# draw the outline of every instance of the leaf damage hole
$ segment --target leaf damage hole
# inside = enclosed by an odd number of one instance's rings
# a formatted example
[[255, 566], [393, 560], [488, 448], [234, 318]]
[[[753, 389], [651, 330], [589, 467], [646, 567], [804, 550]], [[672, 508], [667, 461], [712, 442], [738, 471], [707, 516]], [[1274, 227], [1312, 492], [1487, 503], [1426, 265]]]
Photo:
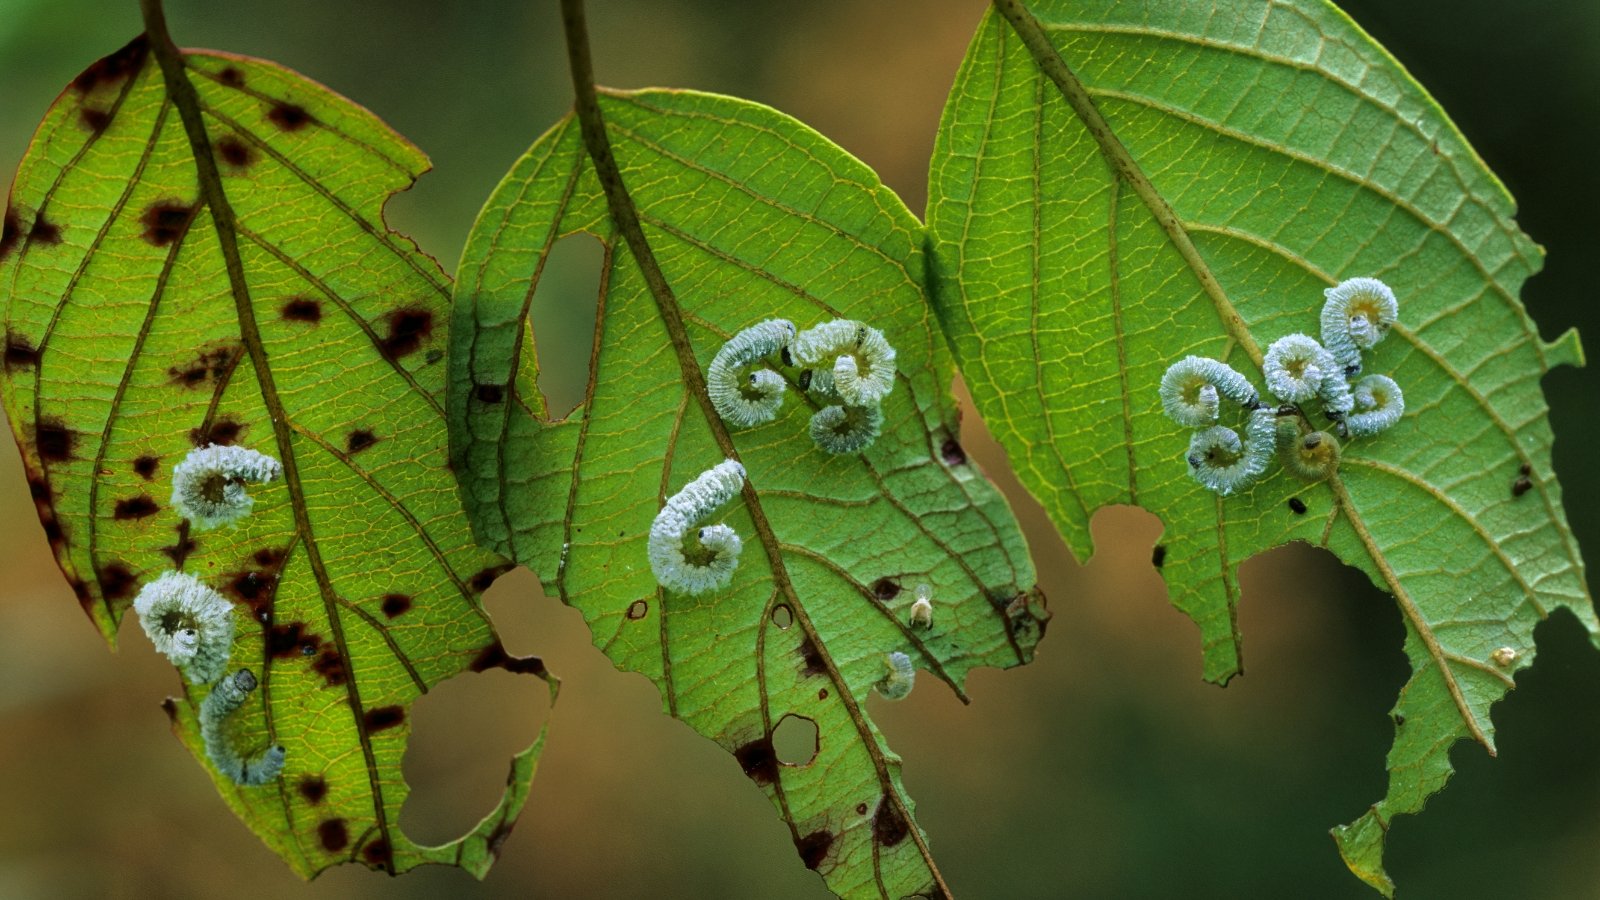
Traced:
[[626, 616], [629, 620], [642, 620], [648, 613], [649, 605], [646, 600], [640, 599], [632, 602], [627, 609]]
[[[525, 328], [529, 330], [523, 359], [516, 360], [516, 372], [535, 371], [529, 356], [537, 359], [537, 390], [542, 394], [551, 418], [562, 419], [584, 401], [590, 378], [603, 269], [607, 260], [601, 242], [585, 233], [561, 238], [552, 246], [540, 269]], [[530, 385], [506, 386], [514, 393], [534, 388]]]
[[793, 613], [790, 607], [786, 604], [779, 604], [773, 608], [771, 615], [771, 621], [780, 629], [788, 629], [793, 623]]
[[772, 744], [777, 760], [781, 765], [799, 768], [810, 765], [816, 758], [819, 751], [819, 730], [813, 719], [790, 713], [783, 716], [773, 730]]

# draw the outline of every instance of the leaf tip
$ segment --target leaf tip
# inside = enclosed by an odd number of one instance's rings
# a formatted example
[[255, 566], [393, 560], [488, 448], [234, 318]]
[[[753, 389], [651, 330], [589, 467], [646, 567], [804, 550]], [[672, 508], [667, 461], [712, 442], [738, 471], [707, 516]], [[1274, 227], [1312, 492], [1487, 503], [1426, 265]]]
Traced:
[[1394, 898], [1395, 885], [1382, 866], [1382, 855], [1388, 824], [1382, 820], [1375, 806], [1368, 812], [1351, 824], [1338, 826], [1330, 830], [1343, 860], [1353, 874], [1387, 898]]
[[1580, 336], [1576, 328], [1570, 328], [1553, 341], [1544, 344], [1543, 348], [1549, 367], [1566, 364], [1581, 368], [1587, 364]]

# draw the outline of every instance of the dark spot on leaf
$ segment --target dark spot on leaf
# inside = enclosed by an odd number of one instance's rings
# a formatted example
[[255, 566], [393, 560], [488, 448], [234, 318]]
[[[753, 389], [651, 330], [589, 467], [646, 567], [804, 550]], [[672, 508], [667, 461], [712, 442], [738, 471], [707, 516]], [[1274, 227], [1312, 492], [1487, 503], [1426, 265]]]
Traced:
[[175, 699], [167, 697], [160, 704], [161, 708], [169, 719], [169, 723], [175, 723], [177, 718], [177, 711]]
[[40, 521], [48, 542], [54, 547], [65, 541], [65, 535], [59, 522], [55, 517], [53, 509], [46, 508], [40, 511]]
[[52, 498], [52, 493], [47, 482], [42, 477], [32, 474], [29, 478], [30, 497], [36, 501], [42, 501], [49, 502]]
[[8, 207], [4, 217], [3, 228], [0, 228], [0, 261], [5, 258], [15, 246], [21, 235], [21, 222], [15, 210]]
[[281, 315], [283, 319], [290, 321], [314, 323], [320, 322], [322, 315], [321, 301], [307, 297], [294, 297], [285, 302], [281, 309]]
[[320, 776], [308, 775], [301, 778], [297, 785], [298, 792], [308, 801], [313, 804], [318, 804], [325, 798], [328, 789], [325, 779]]
[[473, 575], [469, 581], [469, 585], [473, 591], [480, 593], [487, 590], [500, 575], [514, 567], [510, 565], [499, 565], [486, 568]]
[[400, 725], [405, 719], [405, 713], [402, 707], [394, 705], [368, 709], [364, 716], [364, 722], [366, 729], [370, 732], [380, 731]]
[[193, 388], [212, 380], [222, 380], [230, 374], [243, 351], [240, 345], [227, 345], [215, 347], [202, 351], [192, 360], [181, 368], [173, 367], [167, 370], [172, 383], [185, 387]]
[[45, 213], [41, 210], [37, 215], [28, 235], [29, 244], [57, 245], [62, 241], [60, 227], [50, 222], [46, 219]]
[[478, 400], [485, 403], [495, 404], [503, 402], [504, 390], [501, 385], [487, 384], [478, 384], [475, 389], [475, 395]]
[[957, 439], [949, 438], [941, 445], [940, 452], [942, 459], [947, 466], [964, 465], [967, 461], [967, 455]]
[[142, 455], [134, 460], [132, 464], [133, 471], [146, 480], [152, 480], [159, 466], [159, 459], [151, 455]]
[[1392, 717], [1394, 722], [1397, 727], [1405, 724], [1407, 718], [1402, 714], [1398, 713], [1394, 713]]
[[431, 336], [434, 323], [433, 312], [422, 307], [405, 307], [390, 312], [384, 317], [387, 325], [387, 336], [380, 341], [379, 350], [389, 359], [394, 360], [414, 352]]
[[98, 578], [102, 595], [109, 600], [124, 599], [132, 595], [137, 578], [125, 563], [115, 562], [100, 567]]
[[778, 778], [778, 762], [772, 739], [768, 736], [742, 745], [733, 752], [745, 775], [761, 786], [773, 784]]
[[40, 353], [25, 336], [8, 330], [4, 354], [4, 367], [7, 372], [20, 368], [34, 368], [38, 365]]
[[824, 674], [826, 670], [826, 665], [817, 646], [809, 636], [804, 639], [797, 652], [803, 659], [802, 675], [809, 677]]
[[185, 521], [175, 527], [177, 538], [175, 544], [163, 547], [161, 551], [173, 561], [174, 567], [181, 568], [189, 554], [196, 548], [197, 544], [189, 535], [189, 523]]
[[864, 802], [861, 803], [856, 806], [856, 813], [859, 815], [863, 815], [867, 812], [868, 804]]
[[263, 599], [270, 591], [275, 580], [275, 573], [246, 570], [231, 574], [230, 580], [226, 582], [223, 591], [251, 603]]
[[510, 836], [515, 825], [515, 820], [503, 820], [499, 821], [486, 839], [487, 849], [498, 858], [506, 841]]
[[348, 846], [349, 842], [348, 834], [344, 819], [337, 818], [322, 821], [317, 828], [320, 841], [325, 850], [331, 853], [339, 852]]
[[803, 862], [809, 869], [818, 870], [827, 859], [830, 850], [835, 839], [834, 835], [825, 830], [818, 830], [795, 840], [796, 847]]
[[114, 507], [114, 518], [118, 520], [139, 519], [155, 514], [160, 508], [149, 495], [140, 495], [135, 497], [116, 500]]
[[218, 154], [226, 164], [237, 169], [248, 167], [255, 159], [255, 151], [239, 138], [233, 135], [227, 135], [218, 140], [215, 146]]
[[101, 86], [120, 82], [139, 70], [145, 59], [148, 45], [145, 36], [141, 34], [119, 50], [95, 62], [73, 80], [71, 88], [81, 94], [85, 94]]
[[631, 603], [626, 612], [627, 619], [636, 620], [643, 619], [648, 613], [649, 604], [646, 600], [640, 599]]
[[268, 119], [275, 125], [285, 131], [297, 131], [316, 120], [304, 107], [283, 101], [276, 101], [268, 114]]
[[245, 79], [243, 73], [236, 67], [231, 65], [225, 67], [219, 72], [218, 79], [224, 85], [235, 88], [242, 87], [245, 83]]
[[1512, 486], [1512, 493], [1513, 497], [1519, 497], [1531, 490], [1533, 486], [1532, 482], [1528, 476], [1524, 475], [1515, 480]]
[[343, 658], [333, 647], [325, 647], [312, 664], [312, 669], [322, 676], [327, 686], [339, 686], [348, 682], [348, 675]]
[[229, 445], [236, 443], [245, 426], [231, 418], [223, 418], [206, 427], [198, 427], [190, 430], [190, 441], [197, 447], [203, 447], [208, 444]]
[[179, 238], [186, 230], [198, 206], [175, 200], [162, 200], [146, 208], [141, 218], [144, 229], [142, 236], [148, 243], [160, 247], [167, 246]]
[[110, 112], [106, 110], [85, 106], [79, 110], [79, 121], [82, 126], [94, 135], [98, 135], [104, 132], [109, 126], [112, 120]]
[[435, 364], [444, 358], [444, 353], [442, 350], [432, 349], [425, 354], [425, 364]]
[[382, 611], [388, 618], [392, 619], [408, 611], [412, 606], [412, 598], [407, 595], [396, 593], [391, 593], [384, 596], [381, 605]]
[[1167, 547], [1163, 544], [1158, 544], [1154, 546], [1152, 553], [1152, 565], [1158, 569], [1162, 568], [1167, 554]]
[[898, 845], [905, 839], [909, 831], [908, 823], [893, 803], [891, 798], [886, 794], [881, 799], [873, 820], [873, 840], [881, 846], [890, 847]]
[[540, 677], [544, 676], [547, 670], [541, 658], [536, 656], [516, 657], [509, 654], [498, 639], [484, 647], [469, 666], [472, 672], [482, 672], [492, 668], [499, 668], [514, 674], [530, 674]]
[[87, 607], [92, 604], [93, 598], [88, 586], [82, 579], [74, 577], [69, 577], [68, 580], [81, 606]]
[[1519, 466], [1519, 474], [1526, 476], [1530, 476], [1533, 470], [1531, 464], [1527, 463], [1524, 463]]
[[1307, 506], [1299, 497], [1292, 497], [1288, 502], [1289, 508], [1297, 515], [1304, 515], [1307, 511]]
[[377, 439], [370, 430], [361, 429], [350, 432], [347, 437], [347, 452], [352, 455], [370, 447], [376, 443]]
[[267, 547], [256, 551], [253, 555], [253, 559], [260, 565], [272, 568], [276, 568], [282, 561], [285, 555], [285, 551], [278, 548]]
[[780, 357], [784, 366], [790, 367], [794, 367], [796, 363], [793, 357], [791, 349], [788, 345], [784, 345], [780, 350]]
[[820, 688], [818, 694], [818, 700], [826, 700], [829, 696], [829, 692], [827, 688]]
[[41, 419], [36, 427], [35, 436], [35, 443], [40, 459], [49, 462], [63, 462], [72, 459], [78, 435], [58, 420], [52, 419]]
[[307, 631], [306, 623], [297, 621], [291, 623], [274, 625], [266, 635], [266, 651], [271, 658], [290, 658], [315, 654], [321, 647], [323, 642], [321, 636]]
[[880, 601], [888, 601], [893, 599], [903, 590], [897, 580], [889, 577], [883, 577], [874, 582], [870, 587], [873, 597]]
[[393, 869], [392, 851], [390, 845], [386, 840], [379, 839], [366, 844], [362, 851], [364, 857], [370, 865], [381, 868], [387, 871]]

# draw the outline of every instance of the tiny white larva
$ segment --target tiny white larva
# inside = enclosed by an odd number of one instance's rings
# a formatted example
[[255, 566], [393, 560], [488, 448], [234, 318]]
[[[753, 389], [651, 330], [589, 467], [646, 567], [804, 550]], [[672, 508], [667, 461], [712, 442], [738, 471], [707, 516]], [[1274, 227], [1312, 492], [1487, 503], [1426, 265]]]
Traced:
[[1196, 431], [1191, 440], [1187, 458], [1192, 478], [1208, 489], [1223, 496], [1249, 488], [1265, 473], [1276, 445], [1276, 414], [1271, 410], [1263, 408], [1252, 411], [1246, 426], [1246, 436], [1242, 439], [1233, 429], [1218, 425]]
[[1352, 436], [1373, 436], [1393, 426], [1404, 413], [1404, 401], [1403, 392], [1394, 380], [1384, 375], [1374, 374], [1364, 377], [1354, 384], [1352, 391], [1355, 411], [1345, 418], [1345, 423]]
[[860, 452], [872, 444], [880, 433], [883, 417], [880, 407], [874, 404], [866, 406], [848, 406], [832, 405], [824, 407], [812, 416], [809, 427], [810, 436], [819, 448], [832, 455], [842, 455]]
[[1383, 282], [1375, 278], [1359, 277], [1346, 280], [1324, 291], [1326, 300], [1320, 316], [1322, 342], [1344, 368], [1347, 378], [1361, 371], [1361, 351], [1374, 348], [1398, 320], [1398, 303], [1392, 290]]
[[909, 624], [913, 627], [919, 627], [925, 629], [931, 629], [933, 622], [932, 587], [925, 583], [919, 583], [915, 589], [915, 600], [911, 607], [909, 618]]
[[908, 696], [914, 687], [915, 669], [910, 657], [903, 652], [895, 651], [884, 656], [885, 674], [874, 686], [881, 696], [888, 700], [898, 701]]
[[651, 526], [648, 543], [648, 558], [657, 583], [668, 589], [693, 595], [727, 586], [732, 579], [743, 544], [732, 527], [720, 524], [696, 528], [697, 524], [739, 494], [745, 482], [745, 470], [738, 461], [727, 459], [698, 476], [666, 501]]
[[172, 507], [182, 516], [190, 520], [196, 530], [207, 530], [236, 522], [251, 512], [255, 501], [244, 488], [245, 484], [272, 482], [282, 475], [282, 467], [278, 460], [256, 451], [237, 446], [209, 444], [205, 447], [193, 449], [173, 469]]
[[230, 602], [193, 575], [169, 570], [142, 588], [133, 605], [142, 627], [157, 649], [179, 668], [192, 684], [205, 684], [215, 681], [225, 669], [230, 655], [234, 634], [233, 608]]
[[1268, 391], [1280, 400], [1290, 403], [1303, 403], [1320, 395], [1324, 389], [1324, 382], [1331, 376], [1344, 380], [1334, 357], [1319, 342], [1305, 334], [1293, 333], [1273, 341], [1266, 352], [1263, 364], [1263, 369]]
[[219, 681], [201, 704], [199, 715], [200, 732], [207, 757], [217, 770], [241, 786], [257, 786], [270, 783], [280, 776], [286, 757], [286, 749], [280, 745], [271, 745], [260, 752], [248, 757], [238, 750], [227, 726], [231, 717], [246, 701], [257, 685], [257, 679], [249, 669], [241, 669]]
[[1189, 356], [1169, 366], [1161, 379], [1159, 392], [1165, 412], [1178, 424], [1189, 427], [1202, 427], [1215, 424], [1218, 419], [1221, 398], [1225, 397], [1245, 408], [1253, 408], [1259, 404], [1259, 395], [1244, 376], [1221, 361], [1203, 357]]

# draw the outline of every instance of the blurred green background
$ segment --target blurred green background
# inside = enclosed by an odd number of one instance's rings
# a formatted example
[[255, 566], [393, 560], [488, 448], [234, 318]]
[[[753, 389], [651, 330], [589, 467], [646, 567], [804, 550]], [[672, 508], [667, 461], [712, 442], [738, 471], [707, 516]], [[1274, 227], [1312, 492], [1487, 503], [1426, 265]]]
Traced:
[[[1195, 628], [1169, 607], [1149, 560], [1160, 522], [1140, 510], [1109, 509], [1095, 519], [1098, 554], [1085, 566], [1072, 559], [970, 415], [966, 440], [1023, 517], [1056, 618], [1035, 666], [974, 676], [969, 708], [933, 684], [897, 706], [872, 700], [951, 886], [966, 898], [1372, 898], [1343, 868], [1326, 828], [1355, 817], [1382, 794], [1391, 702], [1406, 676], [1400, 617], [1389, 599], [1323, 553], [1286, 547], [1243, 566], [1247, 675], [1223, 690], [1201, 683]], [[528, 811], [484, 885], [454, 870], [423, 870], [396, 881], [348, 866], [303, 885], [236, 821], [173, 738], [157, 705], [177, 678], [134, 625], [123, 629], [123, 651], [107, 653], [55, 569], [32, 513], [15, 453], [0, 460], [0, 897], [824, 897], [820, 879], [800, 866], [776, 813], [724, 752], [664, 716], [650, 683], [615, 671], [591, 645], [577, 615], [544, 596], [526, 570], [506, 577], [487, 597], [514, 653], [542, 653], [566, 683]], [[390, 206], [391, 222], [452, 268], [475, 212], [512, 161], [570, 102], [554, 0], [520, 3], [351, 0], [168, 0], [178, 42], [272, 58], [366, 104], [431, 155], [438, 170]], [[794, 113], [864, 159], [918, 211], [935, 125], [956, 66], [985, 3], [977, 1], [594, 0], [590, 13], [600, 79], [614, 86], [674, 85], [740, 94]], [[1522, 204], [1521, 225], [1551, 252], [1524, 297], [1547, 339], [1576, 324], [1600, 354], [1594, 263], [1599, 258], [1600, 4], [1590, 0], [1345, 0], [1343, 5], [1431, 89]], [[1495, 713], [1501, 759], [1458, 745], [1456, 780], [1421, 818], [1399, 819], [1390, 835], [1391, 869], [1406, 897], [1600, 898], [1600, 659], [1568, 616], [1540, 626], [1541, 656]], [[546, 714], [537, 687], [494, 672], [450, 683], [420, 703], [406, 774], [417, 788], [401, 822], [416, 839], [445, 839], [467, 828], [497, 797], [508, 754], [528, 741]], [[7, 181], [48, 103], [78, 71], [140, 30], [135, 0], [0, 0], [0, 169]], [[1568, 514], [1592, 560], [1600, 551], [1599, 374], [1563, 369], [1546, 378]], [[546, 284], [559, 335], [580, 332], [592, 275], [565, 265]]]

